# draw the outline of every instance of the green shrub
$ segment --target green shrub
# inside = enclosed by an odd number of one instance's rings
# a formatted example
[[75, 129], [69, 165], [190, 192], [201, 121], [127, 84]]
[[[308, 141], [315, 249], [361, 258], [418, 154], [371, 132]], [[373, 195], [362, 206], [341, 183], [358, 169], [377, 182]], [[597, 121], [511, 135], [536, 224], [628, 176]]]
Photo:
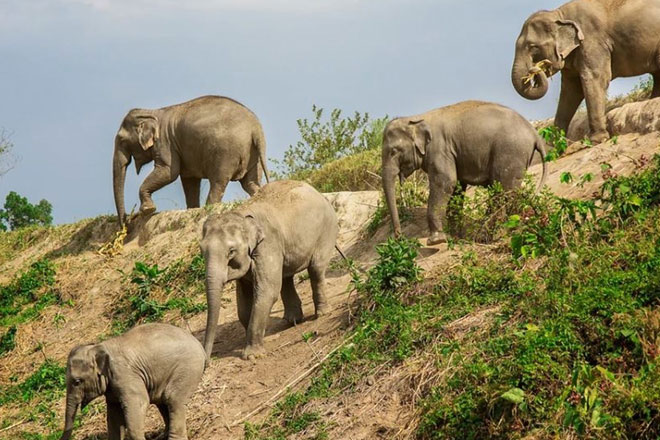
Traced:
[[290, 145], [285, 152], [283, 161], [273, 160], [278, 170], [272, 174], [278, 178], [288, 178], [296, 180], [306, 180], [312, 172], [331, 162], [341, 158], [377, 148], [382, 144], [382, 133], [387, 121], [387, 117], [370, 121], [368, 113], [362, 114], [356, 111], [353, 117], [342, 117], [342, 110], [336, 109], [331, 111], [329, 120], [323, 121], [324, 109], [312, 106], [313, 120], [299, 119], [297, 122], [301, 138], [295, 145]]
[[164, 313], [170, 310], [178, 310], [182, 316], [190, 316], [206, 310], [206, 302], [196, 302], [191, 298], [184, 295], [197, 294], [203, 291], [203, 282], [205, 274], [205, 265], [203, 257], [198, 254], [187, 264], [181, 259], [161, 270], [157, 264], [150, 265], [141, 261], [135, 262], [131, 275], [131, 287], [127, 295], [120, 300], [120, 304], [114, 317], [113, 326], [116, 333], [120, 333], [139, 323], [158, 321], [163, 317]]

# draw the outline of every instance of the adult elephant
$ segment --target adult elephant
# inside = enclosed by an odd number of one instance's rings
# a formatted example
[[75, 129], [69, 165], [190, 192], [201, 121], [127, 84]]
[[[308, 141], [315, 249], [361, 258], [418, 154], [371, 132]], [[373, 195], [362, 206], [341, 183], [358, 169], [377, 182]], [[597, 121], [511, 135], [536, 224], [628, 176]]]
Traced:
[[427, 243], [433, 245], [446, 241], [443, 229], [448, 201], [460, 182], [462, 188], [468, 185], [488, 186], [498, 181], [505, 190], [512, 190], [520, 184], [535, 152], [539, 153], [543, 161], [543, 173], [539, 187], [540, 189], [546, 179], [545, 144], [531, 124], [515, 111], [497, 104], [477, 101], [466, 101], [414, 116], [397, 118], [389, 122], [384, 131], [382, 154], [382, 179], [384, 192], [395, 234], [400, 236], [401, 230], [395, 197], [395, 188], [397, 175], [401, 182], [416, 170], [421, 169], [428, 174], [429, 186], [428, 210], [427, 214], [430, 236]]
[[512, 83], [518, 93], [525, 98], [534, 100], [543, 97], [548, 89], [548, 77], [561, 70], [561, 91], [554, 124], [567, 131], [570, 123], [581, 101], [586, 99], [591, 141], [601, 142], [609, 138], [605, 118], [607, 91], [610, 81], [618, 77], [629, 77], [649, 73], [653, 74], [654, 86], [651, 97], [660, 97], [660, 0], [574, 0], [554, 10], [536, 12], [527, 19], [517, 40], [512, 72]]
[[180, 177], [185, 195], [187, 208], [199, 207], [201, 178], [210, 180], [210, 189], [206, 204], [221, 202], [228, 181], [239, 181], [246, 192], [252, 196], [260, 186], [262, 168], [268, 182], [265, 161], [265, 140], [261, 125], [255, 114], [237, 101], [222, 96], [203, 96], [184, 103], [153, 110], [137, 109], [130, 110], [123, 120], [116, 136], [113, 163], [113, 183], [115, 203], [121, 227], [125, 221], [124, 186], [127, 167], [134, 158], [137, 174], [146, 163], [155, 161], [154, 169], [146, 178], [139, 189], [140, 213], [151, 214], [156, 208], [151, 197], [154, 192]]

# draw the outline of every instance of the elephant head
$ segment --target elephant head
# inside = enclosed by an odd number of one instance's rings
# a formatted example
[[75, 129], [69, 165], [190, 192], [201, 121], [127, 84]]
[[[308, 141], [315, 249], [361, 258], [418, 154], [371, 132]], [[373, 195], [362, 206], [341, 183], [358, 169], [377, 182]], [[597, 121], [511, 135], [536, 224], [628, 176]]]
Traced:
[[200, 245], [206, 264], [206, 287], [208, 306], [204, 348], [208, 360], [211, 354], [219, 315], [220, 301], [223, 288], [227, 282], [241, 278], [250, 270], [253, 256], [257, 247], [264, 238], [263, 230], [253, 216], [234, 213], [228, 213], [220, 215], [212, 215], [205, 222], [203, 229], [203, 235]]
[[566, 58], [580, 45], [584, 37], [579, 25], [574, 21], [563, 19], [558, 11], [541, 11], [531, 15], [524, 24], [516, 43], [516, 47], [511, 79], [514, 87], [519, 94], [528, 99], [534, 100], [542, 98], [548, 91], [548, 78], [564, 68]]
[[115, 137], [115, 143], [113, 161], [113, 186], [115, 203], [119, 220], [120, 226], [124, 225], [125, 220], [124, 189], [126, 170], [132, 159], [135, 159], [136, 172], [139, 173], [143, 165], [153, 160], [153, 148], [159, 138], [159, 120], [153, 111], [137, 109], [132, 109], [125, 117]]
[[94, 399], [105, 393], [108, 385], [110, 356], [102, 345], [84, 345], [75, 348], [70, 352], [67, 363], [67, 370], [66, 374], [67, 390], [65, 417], [65, 425], [61, 440], [68, 440], [71, 436], [78, 407], [83, 408]]
[[395, 189], [397, 175], [401, 183], [416, 170], [422, 167], [423, 161], [426, 154], [427, 146], [432, 138], [430, 129], [425, 121], [405, 118], [397, 118], [388, 123], [383, 133], [382, 164], [382, 181], [386, 200], [392, 221], [395, 235], [399, 235], [401, 231], [396, 202]]

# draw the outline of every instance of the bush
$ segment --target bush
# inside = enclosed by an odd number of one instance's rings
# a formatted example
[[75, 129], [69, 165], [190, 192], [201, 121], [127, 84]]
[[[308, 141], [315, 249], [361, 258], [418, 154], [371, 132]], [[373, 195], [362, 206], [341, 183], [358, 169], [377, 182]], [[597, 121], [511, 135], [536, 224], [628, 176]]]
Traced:
[[14, 230], [33, 225], [49, 226], [52, 222], [52, 205], [46, 200], [42, 199], [38, 204], [34, 205], [28, 202], [27, 198], [21, 196], [12, 190], [7, 196], [3, 210], [0, 210], [0, 230], [7, 230], [7, 228]]
[[355, 112], [353, 117], [343, 117], [340, 109], [331, 110], [329, 121], [322, 121], [324, 110], [313, 105], [312, 110], [314, 118], [311, 122], [307, 119], [299, 119], [297, 122], [301, 138], [295, 145], [290, 145], [285, 152], [283, 161], [273, 160], [278, 170], [272, 174], [278, 178], [288, 178], [296, 180], [305, 180], [314, 171], [329, 163], [346, 156], [352, 155], [377, 148], [382, 145], [382, 133], [387, 121], [387, 117], [370, 121], [368, 113]]

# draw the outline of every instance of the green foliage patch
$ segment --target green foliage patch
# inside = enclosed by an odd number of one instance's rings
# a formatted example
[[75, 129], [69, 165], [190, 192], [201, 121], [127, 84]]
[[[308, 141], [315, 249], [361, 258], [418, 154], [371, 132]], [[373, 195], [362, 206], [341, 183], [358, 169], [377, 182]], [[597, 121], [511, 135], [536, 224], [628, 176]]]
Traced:
[[168, 310], [178, 310], [182, 316], [191, 316], [206, 310], [206, 301], [196, 302], [189, 296], [203, 292], [203, 283], [205, 275], [205, 265], [203, 257], [198, 254], [187, 263], [180, 259], [161, 270], [157, 264], [150, 265], [140, 261], [136, 262], [130, 276], [131, 285], [126, 295], [121, 299], [113, 320], [113, 326], [116, 333], [121, 333], [139, 323], [159, 321]]
[[[36, 318], [45, 307], [60, 302], [59, 294], [54, 287], [56, 273], [54, 264], [47, 259], [42, 259], [31, 264], [27, 270], [21, 273], [10, 283], [0, 287], [0, 327], [9, 327]], [[4, 348], [8, 349], [13, 343], [13, 336], [8, 336], [10, 329], [2, 338]]]
[[12, 190], [6, 197], [4, 209], [0, 209], [0, 231], [6, 231], [8, 228], [14, 230], [34, 225], [47, 226], [52, 225], [52, 206], [48, 201], [43, 199], [36, 204], [31, 204], [26, 198], [21, 196]]

